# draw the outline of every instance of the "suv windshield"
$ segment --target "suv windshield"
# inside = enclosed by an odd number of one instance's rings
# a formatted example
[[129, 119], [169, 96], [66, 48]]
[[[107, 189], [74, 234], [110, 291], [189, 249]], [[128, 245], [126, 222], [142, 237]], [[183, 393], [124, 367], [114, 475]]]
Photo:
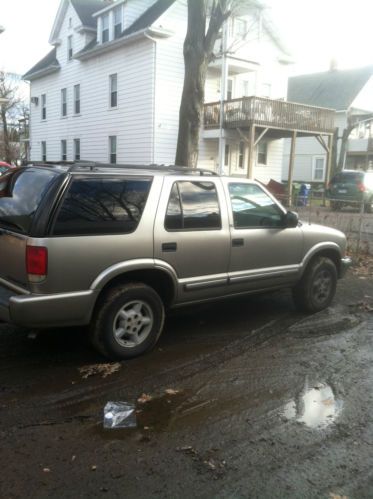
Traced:
[[0, 226], [26, 234], [30, 231], [35, 213], [40, 203], [52, 182], [60, 175], [60, 172], [53, 171], [48, 169], [34, 168], [25, 168], [12, 171], [2, 176], [0, 182]]

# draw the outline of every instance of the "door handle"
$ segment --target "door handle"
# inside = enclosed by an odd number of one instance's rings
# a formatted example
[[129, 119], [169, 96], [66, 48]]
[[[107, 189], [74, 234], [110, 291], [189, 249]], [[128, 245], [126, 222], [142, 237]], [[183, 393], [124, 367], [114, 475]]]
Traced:
[[175, 242], [172, 242], [168, 243], [162, 243], [162, 251], [165, 252], [170, 252], [177, 251], [177, 243]]
[[244, 246], [244, 239], [242, 238], [238, 238], [236, 239], [232, 239], [232, 247], [237, 247]]

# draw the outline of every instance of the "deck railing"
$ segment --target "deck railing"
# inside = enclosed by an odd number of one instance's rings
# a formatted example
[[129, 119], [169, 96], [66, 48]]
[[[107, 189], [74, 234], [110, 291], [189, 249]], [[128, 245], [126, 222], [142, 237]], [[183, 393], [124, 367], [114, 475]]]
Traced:
[[[246, 97], [224, 101], [224, 111], [223, 128], [229, 128], [246, 127], [253, 124], [265, 127], [272, 127], [281, 129], [305, 131], [310, 132], [323, 132], [332, 133], [334, 129], [334, 121], [335, 111], [330, 109], [320, 108], [289, 102], [258, 97]], [[204, 105], [204, 122], [205, 128], [215, 128], [219, 127], [220, 119], [220, 102], [213, 102]]]

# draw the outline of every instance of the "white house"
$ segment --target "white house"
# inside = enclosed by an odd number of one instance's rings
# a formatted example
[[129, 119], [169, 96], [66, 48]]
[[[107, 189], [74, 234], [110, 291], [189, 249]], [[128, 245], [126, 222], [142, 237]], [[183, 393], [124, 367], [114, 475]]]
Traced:
[[[187, 22], [186, 0], [119, 0], [115, 2], [99, 0], [62, 0], [50, 36], [52, 51], [23, 76], [31, 82], [31, 121], [30, 131], [31, 159], [53, 161], [80, 159], [131, 164], [170, 164], [174, 162], [178, 129], [178, 117], [184, 74], [183, 46]], [[261, 180], [280, 179], [284, 136], [287, 132], [286, 110], [282, 109], [286, 92], [288, 56], [259, 3], [247, 2], [252, 6], [243, 8], [230, 18], [222, 36], [216, 45], [217, 57], [209, 67], [205, 90], [205, 124], [201, 134], [199, 166], [218, 170], [220, 157], [222, 171], [255, 177]], [[224, 119], [220, 121], [220, 103], [224, 94]]]
[[[337, 159], [341, 156], [341, 163], [344, 168], [365, 169], [373, 167], [373, 131], [371, 127], [373, 115], [373, 66], [346, 70], [340, 70], [333, 68], [326, 72], [297, 76], [290, 78], [288, 88], [288, 100], [309, 105], [335, 109], [336, 111], [335, 126], [337, 130], [335, 137], [334, 149]], [[307, 182], [324, 182], [326, 173], [326, 154], [325, 149], [319, 142], [312, 138], [301, 138], [296, 142], [293, 180]], [[288, 166], [290, 151], [290, 141], [285, 141], [282, 180], [288, 180]], [[345, 150], [341, 150], [343, 135], [352, 125], [356, 125], [349, 134]]]

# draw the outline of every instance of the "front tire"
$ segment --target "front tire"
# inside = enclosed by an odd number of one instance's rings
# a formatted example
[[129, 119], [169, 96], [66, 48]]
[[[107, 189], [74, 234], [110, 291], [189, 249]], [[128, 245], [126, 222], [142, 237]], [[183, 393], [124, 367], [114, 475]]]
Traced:
[[300, 311], [311, 313], [320, 311], [328, 307], [332, 301], [335, 295], [337, 280], [337, 272], [336, 267], [332, 260], [326, 257], [317, 257], [309, 264], [303, 276], [298, 284], [293, 289], [293, 299], [296, 306]]
[[154, 289], [142, 283], [129, 283], [117, 286], [109, 290], [98, 303], [91, 325], [91, 340], [95, 348], [103, 355], [113, 360], [121, 360], [136, 357], [150, 350], [155, 346], [162, 331], [164, 322], [164, 307], [161, 299]]

